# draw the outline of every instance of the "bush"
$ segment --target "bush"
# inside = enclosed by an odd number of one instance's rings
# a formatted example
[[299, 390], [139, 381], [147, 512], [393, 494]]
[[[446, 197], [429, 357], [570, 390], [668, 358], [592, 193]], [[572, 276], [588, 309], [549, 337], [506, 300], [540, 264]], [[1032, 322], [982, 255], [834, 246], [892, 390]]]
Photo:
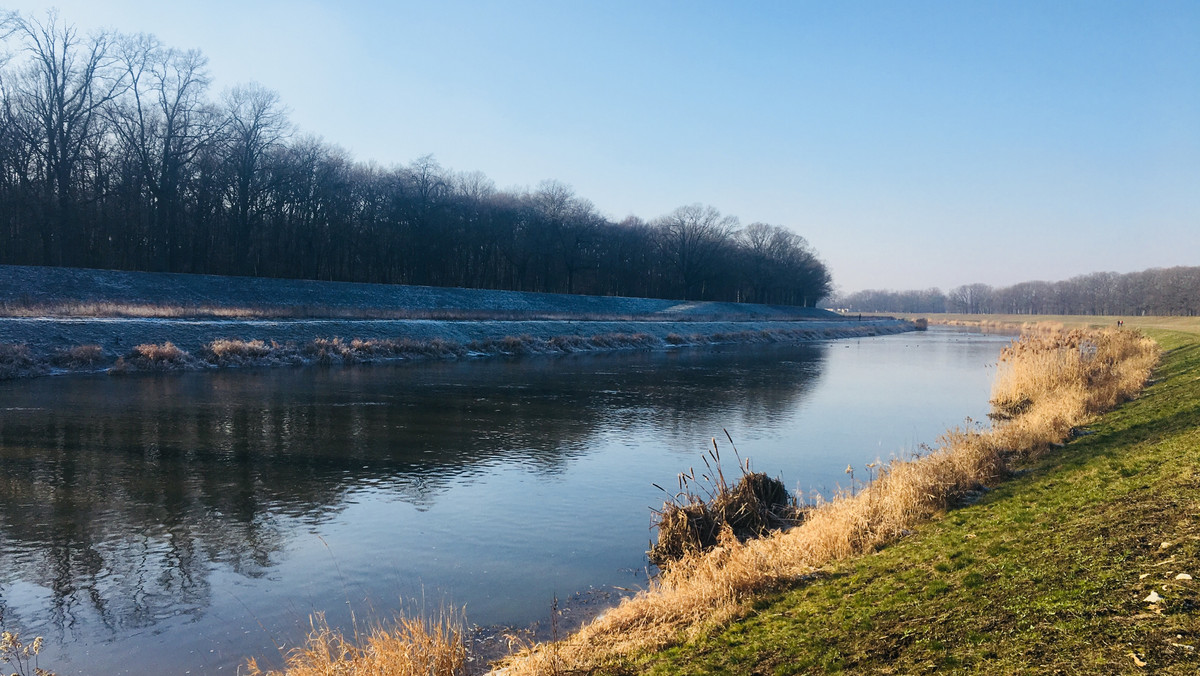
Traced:
[[101, 346], [93, 344], [86, 344], [58, 350], [51, 356], [51, 363], [61, 368], [81, 368], [95, 365], [104, 358], [104, 352]]

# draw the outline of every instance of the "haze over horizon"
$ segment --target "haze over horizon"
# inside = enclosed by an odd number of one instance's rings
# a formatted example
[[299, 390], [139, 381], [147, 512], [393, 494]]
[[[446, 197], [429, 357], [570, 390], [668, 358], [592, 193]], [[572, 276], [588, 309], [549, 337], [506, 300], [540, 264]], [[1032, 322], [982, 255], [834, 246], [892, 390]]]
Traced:
[[[870, 288], [912, 289], [1064, 279], [1078, 274], [1200, 264], [1200, 3], [1056, 3], [766, 3], [749, 7], [718, 3], [632, 2], [581, 3], [517, 2], [182, 2], [54, 1], [62, 20], [84, 30], [154, 33], [171, 47], [200, 49], [209, 58], [214, 92], [253, 80], [279, 92], [297, 127], [381, 165], [402, 164], [431, 153], [444, 167], [483, 172], [504, 189], [562, 180], [614, 220], [632, 214], [651, 220], [683, 204], [705, 203], [742, 220], [783, 225], [808, 238], [844, 292]], [[21, 0], [2, 6], [42, 20], [48, 3]]]

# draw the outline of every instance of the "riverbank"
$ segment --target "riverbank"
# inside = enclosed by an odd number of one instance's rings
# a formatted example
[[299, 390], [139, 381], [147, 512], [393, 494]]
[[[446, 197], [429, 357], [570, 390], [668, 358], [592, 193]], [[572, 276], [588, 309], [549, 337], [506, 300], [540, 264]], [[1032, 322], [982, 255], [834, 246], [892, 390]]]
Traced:
[[793, 342], [882, 335], [913, 330], [913, 323], [887, 318], [852, 319], [812, 308], [631, 298], [578, 296], [498, 291], [171, 274], [0, 266], [0, 380], [76, 372], [126, 372], [144, 370], [188, 370], [229, 367], [331, 364], [669, 348], [712, 344]]
[[754, 600], [739, 618], [661, 651], [642, 652], [600, 672], [633, 671], [658, 674], [703, 673], [1195, 673], [1200, 665], [1200, 600], [1200, 526], [1196, 496], [1200, 462], [1200, 322], [1171, 322], [1189, 332], [1151, 330], [1166, 353], [1152, 383], [1138, 398], [1091, 422], [1074, 440], [1013, 466], [1015, 476], [880, 551], [824, 566], [805, 585], [791, 585]]
[[[1072, 566], [1056, 569], [1074, 541], [1057, 534], [1055, 528], [1080, 515], [1104, 528], [1114, 518], [1076, 509], [1041, 509], [1018, 489], [1016, 501], [1004, 505], [1019, 513], [1005, 528], [989, 527], [999, 538], [1021, 537], [1027, 521], [1047, 524], [1024, 550], [1000, 546], [979, 550], [976, 536], [958, 516], [964, 504], [984, 505], [1028, 479], [996, 485], [1002, 477], [1028, 476], [1040, 466], [1063, 468], [1065, 441], [1092, 438], [1078, 426], [1133, 395], [1143, 383], [1158, 352], [1151, 342], [1130, 331], [1064, 333], [1025, 340], [1006, 351], [994, 393], [997, 422], [992, 430], [952, 430], [929, 455], [862, 470], [878, 477], [869, 484], [812, 509], [803, 525], [772, 537], [740, 543], [730, 538], [714, 551], [670, 566], [645, 590], [563, 641], [534, 646], [504, 663], [504, 674], [588, 673], [809, 673], [848, 668], [855, 673], [909, 673], [963, 665], [961, 661], [930, 662], [905, 637], [932, 632], [942, 650], [948, 639], [978, 641], [979, 636], [941, 627], [938, 614], [921, 615], [925, 603], [950, 597], [966, 618], [986, 627], [996, 623], [992, 606], [1020, 593], [1022, 580], [1006, 580], [997, 570], [1038, 570], [1039, 576], [1028, 584], [1049, 586], [1048, 598], [1020, 598], [1037, 609], [1056, 599], [1053, 589], [1081, 586], [1094, 594], [1093, 581]], [[829, 641], [810, 641], [814, 626], [862, 647], [870, 658], [852, 664], [838, 646], [829, 660]], [[1023, 623], [1028, 614], [1011, 617], [1014, 625], [1004, 636], [1035, 650], [1046, 625]], [[1092, 498], [1104, 498], [1107, 480], [1089, 471], [1072, 479]], [[888, 556], [889, 565], [846, 581], [843, 570]], [[930, 564], [910, 566], [902, 552], [914, 542], [924, 543]], [[896, 606], [913, 608], [899, 619], [899, 638], [874, 631], [895, 619]], [[798, 613], [786, 605], [797, 596], [825, 604], [820, 610]], [[925, 534], [949, 527], [957, 527], [955, 547]], [[999, 672], [1030, 671], [1039, 662], [998, 662]], [[854, 594], [875, 593], [873, 603], [842, 595], [846, 583], [857, 585]], [[989, 584], [996, 591], [986, 604], [969, 602]], [[1109, 469], [1124, 478], [1138, 477], [1140, 466]], [[855, 608], [867, 616], [849, 624], [839, 619]], [[370, 654], [359, 652], [355, 668], [373, 665]], [[1115, 535], [1106, 530], [1095, 538], [1102, 550]], [[1129, 550], [1117, 549], [1111, 555], [1126, 558]], [[950, 509], [948, 518], [928, 521]], [[992, 516], [984, 512], [979, 531]], [[294, 668], [289, 674], [318, 673]], [[975, 669], [992, 667], [986, 663], [972, 663]], [[1034, 562], [1050, 561], [1048, 570]], [[906, 663], [908, 649], [917, 657]]]
[[929, 325], [954, 326], [990, 331], [1014, 333], [1026, 330], [1042, 331], [1069, 328], [1091, 329], [1120, 326], [1141, 330], [1178, 331], [1188, 333], [1194, 333], [1200, 330], [1200, 318], [1180, 316], [1119, 316], [994, 314], [982, 315], [942, 313], [934, 314], [915, 314], [897, 313], [896, 317], [913, 321], [924, 318]]
[[252, 321], [97, 318], [0, 318], [0, 380], [53, 374], [181, 370], [217, 368], [345, 364], [667, 348], [738, 343], [784, 343], [884, 335], [913, 330], [913, 324], [897, 320], [772, 322], [564, 321], [324, 320]]

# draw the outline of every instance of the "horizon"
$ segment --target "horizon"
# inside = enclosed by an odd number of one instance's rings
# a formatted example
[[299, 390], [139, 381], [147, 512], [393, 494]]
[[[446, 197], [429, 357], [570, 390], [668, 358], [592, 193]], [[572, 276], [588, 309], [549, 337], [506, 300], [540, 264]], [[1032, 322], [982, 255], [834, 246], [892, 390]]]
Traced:
[[[1193, 252], [1200, 248], [1200, 90], [1194, 73], [1200, 72], [1200, 6], [1187, 3], [1061, 5], [923, 3], [901, 7], [879, 3], [831, 7], [777, 3], [746, 9], [710, 3], [504, 4], [261, 3], [253, 5], [178, 3], [166, 6], [131, 0], [95, 6], [77, 0], [53, 3], [63, 21], [80, 29], [154, 33], [168, 45], [206, 54], [215, 93], [252, 80], [278, 92], [300, 132], [320, 136], [365, 163], [404, 164], [429, 154], [454, 171], [481, 171], [505, 190], [561, 180], [614, 221], [632, 213], [649, 221], [687, 203], [709, 204], [741, 221], [780, 224], [805, 237], [831, 269], [838, 290], [952, 288], [973, 282], [1001, 287], [1032, 280], [1058, 281], [1105, 270], [1120, 273], [1197, 264]], [[7, 8], [41, 20], [47, 7], [38, 2], [8, 2]]]

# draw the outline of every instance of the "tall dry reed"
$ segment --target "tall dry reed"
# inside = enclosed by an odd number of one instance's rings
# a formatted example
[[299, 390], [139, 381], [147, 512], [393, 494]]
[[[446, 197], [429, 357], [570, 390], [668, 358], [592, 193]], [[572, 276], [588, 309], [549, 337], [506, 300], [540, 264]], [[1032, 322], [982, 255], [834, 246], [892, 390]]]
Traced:
[[389, 627], [378, 627], [363, 637], [348, 637], [328, 627], [320, 614], [313, 619], [311, 632], [305, 644], [291, 651], [286, 657], [286, 665], [283, 671], [262, 670], [253, 658], [246, 663], [248, 676], [452, 676], [466, 673], [467, 652], [462, 620], [455, 613], [443, 612], [439, 618], [401, 617]]

